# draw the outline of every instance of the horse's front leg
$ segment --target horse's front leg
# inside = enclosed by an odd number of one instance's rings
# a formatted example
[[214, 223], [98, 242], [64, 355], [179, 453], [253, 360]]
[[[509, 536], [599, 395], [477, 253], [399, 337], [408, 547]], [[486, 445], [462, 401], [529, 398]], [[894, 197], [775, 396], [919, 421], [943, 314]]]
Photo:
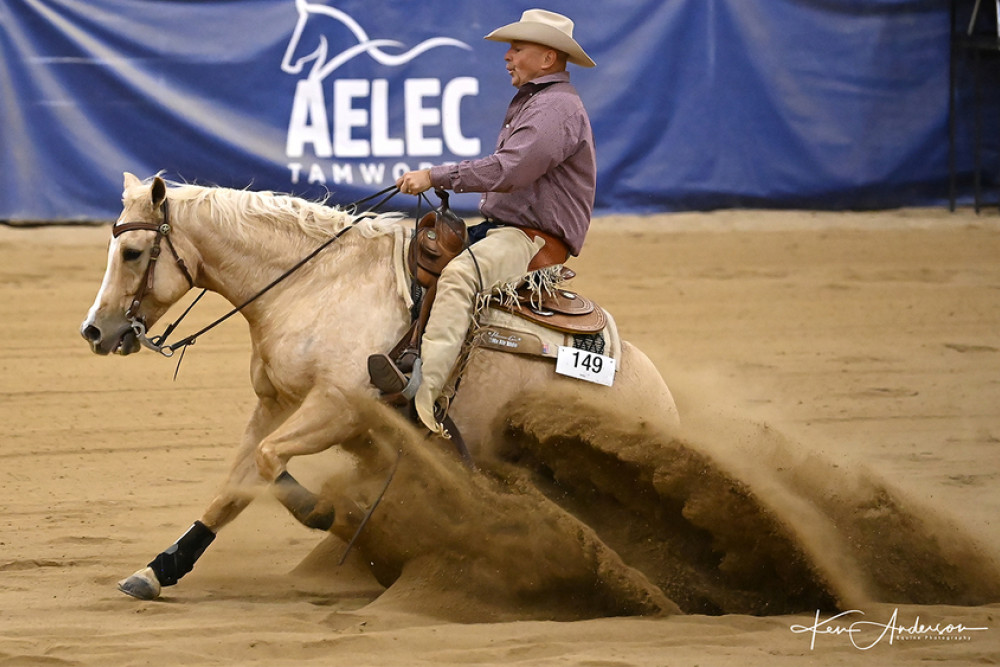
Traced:
[[318, 453], [347, 440], [357, 433], [360, 428], [359, 421], [343, 396], [335, 390], [316, 389], [312, 392], [295, 412], [275, 430], [261, 441], [256, 453], [257, 468], [261, 477], [274, 483], [273, 489], [277, 498], [297, 520], [308, 527], [325, 531], [330, 529], [335, 519], [333, 507], [322, 508], [316, 495], [301, 485], [287, 470], [287, 463], [293, 457]]
[[247, 428], [231, 469], [222, 487], [202, 516], [175, 543], [159, 554], [145, 567], [119, 583], [119, 589], [126, 594], [141, 599], [153, 599], [159, 596], [162, 587], [176, 584], [182, 577], [193, 569], [195, 563], [215, 538], [218, 531], [237, 517], [251, 502], [263, 486], [265, 480], [259, 475], [255, 459], [255, 453], [262, 438], [270, 430], [273, 419], [263, 405], [258, 405]]

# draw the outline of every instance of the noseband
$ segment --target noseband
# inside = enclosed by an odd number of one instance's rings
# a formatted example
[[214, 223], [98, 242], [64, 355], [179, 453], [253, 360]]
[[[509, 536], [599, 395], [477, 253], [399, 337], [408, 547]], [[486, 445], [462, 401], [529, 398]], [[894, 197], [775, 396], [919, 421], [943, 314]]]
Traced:
[[142, 279], [130, 305], [125, 314], [138, 338], [142, 344], [155, 350], [160, 351], [158, 346], [147, 338], [145, 324], [138, 314], [141, 303], [153, 287], [155, 270], [161, 251], [161, 245], [164, 240], [168, 248], [173, 255], [177, 266], [186, 279], [191, 288], [196, 287], [187, 267], [175, 248], [170, 237], [171, 227], [169, 220], [168, 200], [164, 199], [162, 204], [163, 218], [162, 223], [140, 221], [123, 223], [113, 227], [112, 232], [114, 238], [131, 231], [152, 231], [157, 233], [150, 251], [150, 256]]

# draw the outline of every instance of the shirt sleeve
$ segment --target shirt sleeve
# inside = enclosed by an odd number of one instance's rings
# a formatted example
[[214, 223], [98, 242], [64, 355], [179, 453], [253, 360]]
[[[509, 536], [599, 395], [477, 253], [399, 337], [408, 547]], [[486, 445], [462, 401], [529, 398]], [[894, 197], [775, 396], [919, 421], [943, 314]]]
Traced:
[[576, 143], [572, 119], [558, 108], [533, 105], [523, 109], [518, 119], [518, 126], [492, 155], [473, 160], [466, 160], [454, 165], [445, 165], [431, 168], [431, 181], [434, 186], [451, 189], [457, 192], [507, 192], [528, 186], [566, 158]]

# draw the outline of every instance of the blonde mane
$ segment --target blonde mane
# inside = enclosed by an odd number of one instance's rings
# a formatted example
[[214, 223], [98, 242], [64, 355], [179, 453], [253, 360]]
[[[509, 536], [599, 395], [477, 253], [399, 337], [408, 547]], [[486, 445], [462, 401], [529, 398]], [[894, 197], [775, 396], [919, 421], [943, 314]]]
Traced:
[[283, 227], [298, 231], [311, 238], [319, 240], [327, 239], [358, 220], [355, 228], [364, 237], [371, 238], [389, 233], [404, 216], [397, 212], [379, 214], [369, 213], [358, 214], [352, 209], [329, 206], [321, 201], [311, 201], [297, 197], [266, 191], [254, 191], [171, 183], [169, 194], [171, 201], [195, 204], [208, 203], [211, 220], [214, 224], [228, 226], [237, 232], [249, 224], [262, 223], [274, 228]]

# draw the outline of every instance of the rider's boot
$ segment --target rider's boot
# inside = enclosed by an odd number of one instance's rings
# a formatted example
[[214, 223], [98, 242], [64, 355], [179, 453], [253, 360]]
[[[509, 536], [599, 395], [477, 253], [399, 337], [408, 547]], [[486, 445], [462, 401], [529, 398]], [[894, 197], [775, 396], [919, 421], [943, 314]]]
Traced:
[[[398, 365], [391, 357], [385, 354], [373, 354], [368, 357], [368, 368], [371, 384], [381, 391], [381, 397], [384, 402], [397, 407], [404, 407], [410, 405], [420, 383], [421, 373], [421, 359], [414, 354], [405, 351], [400, 357]], [[411, 373], [408, 377], [405, 372]]]

